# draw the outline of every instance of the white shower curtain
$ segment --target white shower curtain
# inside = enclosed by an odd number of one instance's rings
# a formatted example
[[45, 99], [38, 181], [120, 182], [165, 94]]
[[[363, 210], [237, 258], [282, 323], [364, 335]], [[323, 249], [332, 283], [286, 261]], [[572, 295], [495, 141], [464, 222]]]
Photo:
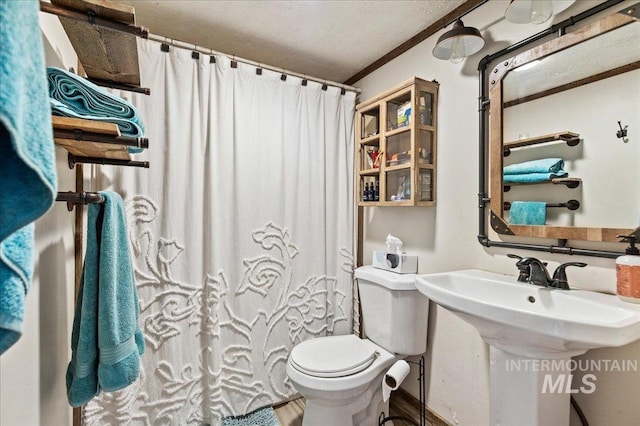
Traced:
[[285, 400], [295, 393], [284, 371], [290, 349], [300, 341], [319, 335], [351, 333], [353, 318], [353, 120], [355, 93], [309, 82], [303, 87], [300, 79], [264, 70], [259, 76], [254, 67], [240, 63], [233, 69], [229, 58], [216, 55], [214, 64], [206, 54], [194, 60], [190, 51], [173, 48], [167, 53], [161, 51], [159, 43], [144, 41], [140, 46], [142, 82], [151, 89], [151, 96], [118, 92], [137, 106], [144, 120], [151, 148], [137, 157], [151, 161], [151, 169], [99, 167], [95, 189], [113, 189], [121, 193], [126, 201], [141, 307], [141, 322], [147, 345], [139, 381], [121, 392], [103, 394], [87, 406], [83, 417], [88, 425], [123, 424], [220, 424], [223, 417], [240, 415]]

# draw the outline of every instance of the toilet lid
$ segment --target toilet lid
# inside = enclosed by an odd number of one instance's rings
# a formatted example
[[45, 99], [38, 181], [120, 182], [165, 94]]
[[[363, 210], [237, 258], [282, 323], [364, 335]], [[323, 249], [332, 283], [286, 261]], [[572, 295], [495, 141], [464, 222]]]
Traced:
[[317, 338], [303, 342], [294, 347], [290, 356], [291, 364], [300, 371], [306, 374], [317, 377], [341, 377], [357, 373], [367, 368], [374, 361], [376, 354], [376, 347], [354, 335], [334, 336]]

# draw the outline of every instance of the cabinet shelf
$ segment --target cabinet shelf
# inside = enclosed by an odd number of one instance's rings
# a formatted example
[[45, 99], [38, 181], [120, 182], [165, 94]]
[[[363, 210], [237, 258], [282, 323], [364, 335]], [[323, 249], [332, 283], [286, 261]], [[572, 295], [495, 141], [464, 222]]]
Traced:
[[577, 133], [569, 131], [563, 131], [534, 137], [507, 142], [503, 144], [503, 155], [508, 157], [511, 149], [540, 144], [562, 141], [566, 142], [570, 146], [576, 146], [580, 141], [580, 135]]
[[397, 165], [389, 166], [385, 167], [385, 172], [390, 172], [402, 170], [411, 170], [411, 163], [409, 162], [399, 165]]
[[365, 206], [373, 207], [382, 206], [386, 204], [379, 202], [381, 201], [359, 201], [358, 204], [358, 206], [364, 207]]
[[411, 126], [407, 125], [402, 127], [401, 127], [390, 130], [388, 130], [384, 135], [388, 137], [411, 131]]
[[372, 169], [360, 170], [359, 173], [360, 176], [378, 176], [380, 173], [380, 169], [378, 168], [374, 168], [376, 169]]
[[42, 11], [58, 15], [68, 37], [89, 79], [97, 84], [121, 88], [127, 90], [140, 91], [148, 94], [150, 90], [141, 88], [136, 36], [147, 38], [149, 34], [145, 28], [135, 26], [135, 9], [131, 6], [100, 0], [51, 0], [51, 3], [40, 1], [40, 7]]
[[380, 137], [379, 133], [360, 140], [359, 142], [361, 146], [362, 145], [375, 146], [379, 145]]

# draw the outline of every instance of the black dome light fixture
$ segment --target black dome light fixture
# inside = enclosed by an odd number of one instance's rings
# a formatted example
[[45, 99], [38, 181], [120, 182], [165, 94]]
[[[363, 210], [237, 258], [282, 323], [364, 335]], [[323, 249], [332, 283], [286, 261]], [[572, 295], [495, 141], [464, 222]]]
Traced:
[[448, 60], [453, 63], [460, 63], [463, 59], [476, 53], [484, 47], [485, 42], [479, 30], [473, 27], [466, 27], [459, 17], [455, 22], [452, 29], [446, 32], [440, 36], [432, 52], [433, 56], [439, 59]]

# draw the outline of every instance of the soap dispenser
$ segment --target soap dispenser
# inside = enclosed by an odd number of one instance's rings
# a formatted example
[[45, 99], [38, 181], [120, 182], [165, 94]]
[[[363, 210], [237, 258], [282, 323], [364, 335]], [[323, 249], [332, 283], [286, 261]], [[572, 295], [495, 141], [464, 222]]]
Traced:
[[637, 237], [634, 235], [629, 235], [625, 236], [618, 236], [623, 242], [629, 242], [630, 246], [626, 250], [626, 255], [618, 257], [616, 261], [617, 289], [618, 297], [623, 301], [635, 303], [640, 303], [640, 251], [635, 245]]

